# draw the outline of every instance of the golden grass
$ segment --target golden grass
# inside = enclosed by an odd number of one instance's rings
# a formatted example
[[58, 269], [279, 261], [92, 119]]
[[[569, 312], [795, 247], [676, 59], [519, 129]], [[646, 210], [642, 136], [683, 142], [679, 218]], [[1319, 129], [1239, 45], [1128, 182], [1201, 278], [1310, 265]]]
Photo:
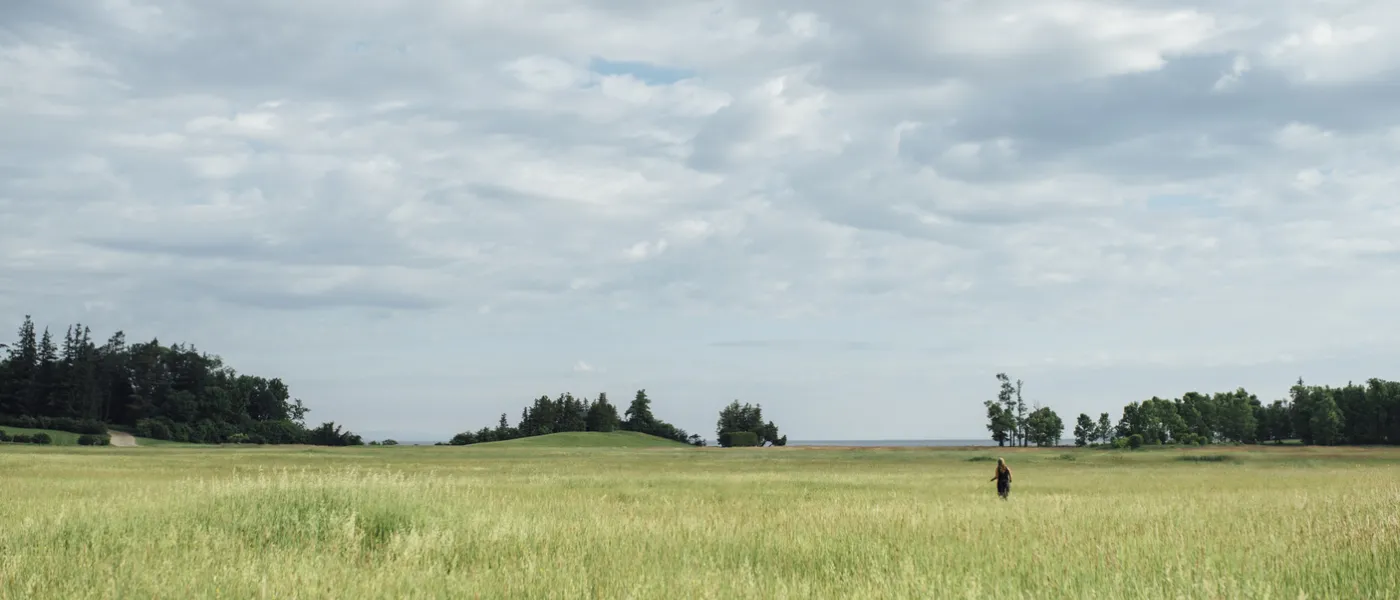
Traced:
[[1283, 598], [1400, 597], [1400, 450], [1252, 449], [1227, 462], [1185, 462], [1178, 451], [1004, 451], [1016, 477], [1010, 502], [996, 500], [983, 450], [422, 448], [0, 448], [1, 595], [10, 598]]

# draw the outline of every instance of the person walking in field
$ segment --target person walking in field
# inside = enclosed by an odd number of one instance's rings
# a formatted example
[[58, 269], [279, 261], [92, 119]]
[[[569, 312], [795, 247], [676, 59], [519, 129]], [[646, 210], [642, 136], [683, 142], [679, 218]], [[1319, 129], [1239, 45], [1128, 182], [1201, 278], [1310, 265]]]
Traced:
[[1008, 498], [1012, 478], [1011, 471], [1005, 464], [1004, 458], [998, 458], [998, 462], [993, 480], [997, 482], [997, 491], [999, 496], [1004, 500]]

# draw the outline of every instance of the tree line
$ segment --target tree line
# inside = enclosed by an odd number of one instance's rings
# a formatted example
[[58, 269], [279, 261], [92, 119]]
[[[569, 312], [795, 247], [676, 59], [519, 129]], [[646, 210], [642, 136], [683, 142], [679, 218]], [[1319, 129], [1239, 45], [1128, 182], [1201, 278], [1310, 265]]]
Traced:
[[[496, 426], [458, 433], [445, 445], [467, 445], [567, 432], [597, 432], [634, 431], [701, 447], [708, 444], [699, 434], [688, 432], [656, 417], [651, 410], [652, 400], [644, 389], [637, 391], [627, 409], [620, 415], [605, 393], [600, 393], [596, 400], [576, 397], [571, 393], [564, 393], [553, 399], [544, 394], [524, 408], [516, 425], [510, 424], [506, 413], [502, 413]], [[761, 405], [741, 404], [736, 400], [721, 410], [716, 429], [717, 441], [723, 447], [739, 446], [786, 445], [787, 437], [779, 435], [778, 427], [771, 421], [763, 422]]]
[[39, 335], [31, 318], [26, 315], [14, 344], [0, 344], [7, 351], [0, 363], [0, 425], [58, 430], [105, 436], [108, 425], [125, 428], [139, 437], [198, 443], [291, 443], [341, 446], [362, 444], [360, 437], [330, 422], [311, 429], [304, 426], [308, 408], [292, 396], [282, 380], [237, 373], [217, 356], [201, 352], [191, 345], [164, 345], [157, 341], [129, 343], [120, 330], [99, 346], [88, 327], [79, 324], [68, 327], [60, 344], [47, 328]]
[[[1154, 398], [1125, 405], [1116, 424], [1106, 411], [1096, 418], [1080, 413], [1073, 428], [1076, 446], [1109, 445], [1116, 447], [1139, 447], [1145, 445], [1235, 443], [1243, 444], [1276, 443], [1295, 440], [1307, 445], [1400, 445], [1400, 382], [1371, 378], [1363, 384], [1350, 383], [1341, 387], [1307, 385], [1301, 378], [1290, 388], [1288, 397], [1266, 404], [1243, 388], [1210, 394], [1191, 391], [1175, 399]], [[986, 401], [989, 433], [999, 445], [1026, 445], [1027, 441], [1040, 445], [1054, 445], [1059, 439], [1058, 418], [1047, 408], [1036, 425], [1035, 412], [1027, 413], [1021, 398], [1021, 381], [1012, 384], [1005, 374], [996, 375], [1002, 387], [997, 401]], [[1053, 428], [1056, 432], [1052, 442], [1048, 432]]]
[[705, 441], [697, 434], [692, 434], [656, 417], [651, 410], [652, 401], [644, 389], [637, 391], [631, 403], [621, 416], [603, 392], [596, 400], [577, 398], [570, 393], [561, 394], [556, 400], [544, 394], [522, 410], [520, 419], [516, 425], [510, 425], [506, 413], [502, 413], [496, 427], [484, 427], [478, 430], [459, 433], [450, 440], [449, 445], [469, 445], [565, 432], [597, 432], [634, 431], [697, 446], [705, 446]]

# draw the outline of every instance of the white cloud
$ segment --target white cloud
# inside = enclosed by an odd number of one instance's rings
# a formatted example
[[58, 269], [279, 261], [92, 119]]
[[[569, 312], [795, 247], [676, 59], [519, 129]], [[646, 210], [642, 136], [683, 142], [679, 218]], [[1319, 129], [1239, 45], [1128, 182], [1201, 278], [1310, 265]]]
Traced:
[[[1219, 384], [1277, 393], [1295, 377], [1362, 379], [1361, 366], [1394, 362], [1395, 231], [1400, 225], [1400, 99], [1393, 88], [1400, 10], [1377, 0], [1332, 4], [1238, 0], [1199, 5], [1097, 1], [896, 3], [874, 9], [850, 2], [597, 3], [370, 3], [111, 0], [90, 11], [74, 2], [28, 3], [5, 14], [0, 56], [0, 313], [197, 343], [242, 369], [281, 376], [325, 418], [367, 428], [387, 415], [381, 398], [403, 396], [446, 411], [423, 424], [461, 429], [578, 382], [549, 365], [574, 363], [614, 397], [646, 386], [667, 419], [704, 431], [720, 398], [759, 399], [794, 436], [980, 436], [978, 405], [1003, 369], [1024, 375], [1061, 412], [1114, 410], [1125, 401]], [[900, 420], [851, 417], [854, 397], [872, 414], [901, 414]], [[841, 343], [780, 345], [723, 341], [821, 339]]]

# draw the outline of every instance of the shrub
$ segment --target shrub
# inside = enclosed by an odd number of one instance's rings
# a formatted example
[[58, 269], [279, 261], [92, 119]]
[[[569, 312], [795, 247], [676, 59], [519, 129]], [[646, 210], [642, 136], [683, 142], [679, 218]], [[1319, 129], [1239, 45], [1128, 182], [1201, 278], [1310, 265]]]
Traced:
[[728, 447], [754, 447], [760, 445], [760, 440], [757, 433], [749, 431], [738, 431], [734, 432], [722, 432], [719, 437], [721, 446]]
[[245, 431], [251, 439], [255, 436], [262, 440], [256, 443], [267, 444], [290, 444], [305, 443], [307, 439], [307, 432], [305, 428], [289, 420], [276, 420], [274, 421], [258, 421], [250, 424]]
[[1140, 434], [1134, 434], [1130, 436], [1129, 435], [1127, 445], [1132, 449], [1139, 449], [1143, 446], [1144, 442], [1144, 437]]
[[27, 415], [16, 416], [10, 415], [0, 415], [0, 424], [14, 427], [27, 428], [49, 429], [82, 434], [104, 434], [108, 431], [106, 425], [100, 421], [89, 419], [76, 419], [68, 417], [35, 417]]
[[136, 436], [160, 440], [172, 440], [172, 433], [169, 426], [164, 420], [158, 419], [141, 419], [135, 423]]
[[228, 437], [227, 442], [235, 444], [248, 443], [249, 437], [247, 434], [241, 433], [234, 433]]
[[110, 445], [110, 435], [84, 434], [78, 438], [78, 444], [84, 446], [106, 446]]
[[470, 445], [478, 442], [476, 434], [472, 432], [464, 432], [455, 435], [448, 444], [451, 445]]
[[7, 442], [11, 441], [11, 436], [6, 432], [0, 429], [0, 442]]
[[52, 444], [53, 440], [49, 434], [43, 432], [39, 432], [29, 436], [29, 443], [41, 445], [47, 445]]
[[1177, 460], [1187, 462], [1234, 462], [1238, 457], [1227, 455], [1183, 455], [1176, 458]]
[[1128, 438], [1122, 437], [1114, 438], [1114, 439], [1111, 445], [1112, 449], [1124, 449], [1128, 447]]
[[391, 439], [387, 439], [382, 442], [382, 445], [387, 446], [394, 446], [400, 444], [395, 440]]
[[966, 459], [967, 462], [995, 462], [997, 458], [987, 455], [976, 455], [978, 456], [973, 456]]

